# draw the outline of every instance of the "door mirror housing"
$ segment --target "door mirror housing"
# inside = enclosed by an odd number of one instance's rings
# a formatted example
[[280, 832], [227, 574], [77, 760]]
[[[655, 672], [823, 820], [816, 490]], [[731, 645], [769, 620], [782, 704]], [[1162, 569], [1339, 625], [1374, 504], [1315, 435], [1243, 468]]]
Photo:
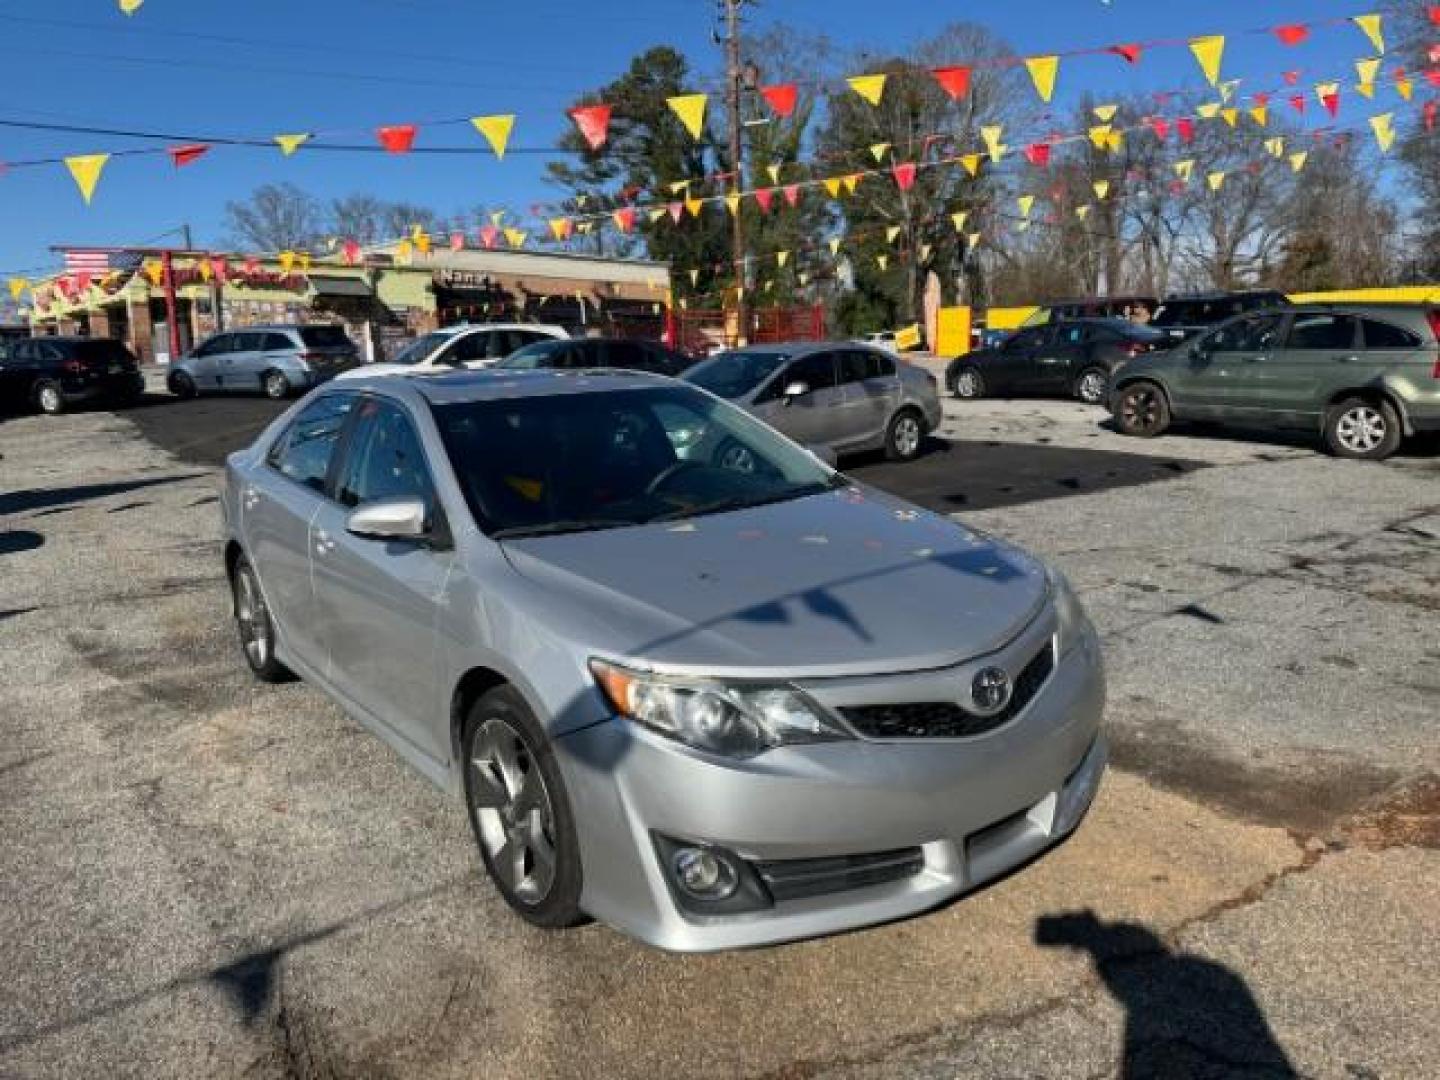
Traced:
[[419, 499], [396, 499], [375, 502], [354, 510], [346, 519], [346, 528], [351, 534], [369, 539], [422, 541], [430, 538], [425, 503]]
[[787, 406], [793, 401], [810, 393], [810, 388], [808, 384], [802, 381], [793, 381], [786, 385], [782, 394], [782, 398]]

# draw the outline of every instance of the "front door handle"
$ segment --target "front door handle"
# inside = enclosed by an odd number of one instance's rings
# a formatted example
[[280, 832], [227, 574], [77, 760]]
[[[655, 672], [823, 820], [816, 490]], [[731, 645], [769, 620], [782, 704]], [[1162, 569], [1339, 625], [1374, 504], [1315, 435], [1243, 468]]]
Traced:
[[243, 493], [242, 498], [242, 505], [245, 510], [254, 510], [261, 500], [259, 492], [253, 487], [247, 487]]
[[317, 554], [324, 555], [334, 550], [335, 542], [325, 530], [319, 528], [315, 535], [315, 549]]

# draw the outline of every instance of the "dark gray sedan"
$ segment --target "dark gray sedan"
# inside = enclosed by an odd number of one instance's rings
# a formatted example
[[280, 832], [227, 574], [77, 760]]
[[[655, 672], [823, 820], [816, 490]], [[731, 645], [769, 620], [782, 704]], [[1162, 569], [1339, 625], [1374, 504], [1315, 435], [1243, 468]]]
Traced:
[[925, 435], [940, 425], [942, 410], [935, 377], [882, 350], [855, 343], [800, 343], [750, 347], [724, 352], [685, 371], [683, 378], [740, 406], [800, 443], [826, 448], [836, 455], [882, 449], [894, 460], [909, 460], [919, 455]]

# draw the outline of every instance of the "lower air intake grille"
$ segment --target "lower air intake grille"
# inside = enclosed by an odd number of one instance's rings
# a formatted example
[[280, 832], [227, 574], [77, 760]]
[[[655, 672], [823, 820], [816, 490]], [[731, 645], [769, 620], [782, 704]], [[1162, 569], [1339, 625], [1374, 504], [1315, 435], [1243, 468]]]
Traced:
[[780, 902], [828, 894], [866, 886], [896, 881], [917, 874], [923, 867], [923, 855], [919, 846], [882, 852], [835, 857], [758, 862], [753, 864], [776, 902]]
[[840, 712], [855, 729], [867, 737], [881, 739], [918, 738], [962, 738], [976, 736], [1003, 726], [1027, 706], [1054, 670], [1053, 647], [1048, 643], [1025, 667], [1016, 680], [1011, 698], [1005, 707], [993, 715], [983, 716], [970, 712], [953, 702], [925, 702], [849, 707], [841, 708]]

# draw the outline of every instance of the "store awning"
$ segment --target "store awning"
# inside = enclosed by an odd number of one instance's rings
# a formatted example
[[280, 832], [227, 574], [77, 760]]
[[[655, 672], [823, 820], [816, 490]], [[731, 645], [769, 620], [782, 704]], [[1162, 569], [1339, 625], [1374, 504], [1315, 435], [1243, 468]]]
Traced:
[[369, 299], [374, 297], [374, 290], [368, 283], [358, 278], [312, 275], [308, 278], [311, 289], [317, 297], [340, 297]]

